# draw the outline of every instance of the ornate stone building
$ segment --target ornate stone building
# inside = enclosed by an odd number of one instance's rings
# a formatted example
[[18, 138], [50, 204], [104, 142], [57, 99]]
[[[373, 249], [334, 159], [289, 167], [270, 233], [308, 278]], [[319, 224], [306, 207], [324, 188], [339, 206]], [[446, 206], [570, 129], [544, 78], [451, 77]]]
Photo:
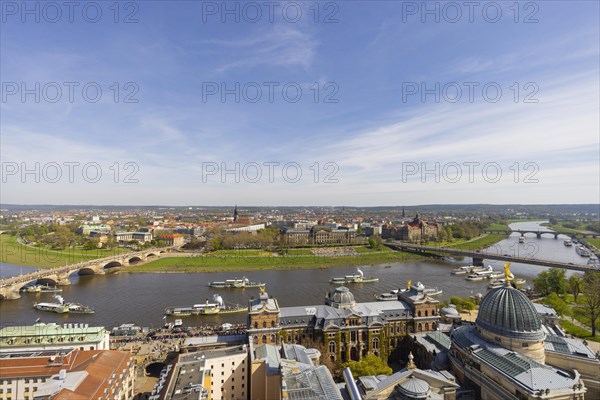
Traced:
[[[450, 360], [454, 374], [464, 387], [474, 390], [478, 399], [561, 399], [580, 400], [585, 398], [598, 399], [598, 381], [600, 374], [600, 364], [597, 357], [579, 341], [558, 336], [543, 325], [534, 305], [522, 292], [509, 286], [505, 286], [490, 291], [481, 301], [478, 317], [474, 326], [462, 326], [453, 331], [451, 335]], [[560, 361], [565, 365], [557, 365]], [[560, 370], [550, 365], [558, 366]]]
[[382, 227], [381, 238], [386, 239], [391, 238], [396, 240], [409, 241], [436, 240], [438, 237], [438, 231], [439, 227], [437, 223], [431, 223], [420, 220], [418, 213], [412, 221], [402, 226], [395, 226], [387, 224]]
[[334, 362], [356, 361], [370, 353], [386, 359], [408, 334], [436, 330], [439, 322], [438, 301], [423, 294], [424, 287], [419, 283], [400, 293], [397, 300], [376, 302], [357, 303], [349, 289], [343, 286], [338, 287], [327, 294], [324, 305], [279, 308], [277, 301], [263, 292], [258, 299], [250, 301], [248, 313], [248, 338], [255, 344], [268, 343], [272, 344], [287, 343], [310, 344], [316, 342], [322, 344], [325, 354]]

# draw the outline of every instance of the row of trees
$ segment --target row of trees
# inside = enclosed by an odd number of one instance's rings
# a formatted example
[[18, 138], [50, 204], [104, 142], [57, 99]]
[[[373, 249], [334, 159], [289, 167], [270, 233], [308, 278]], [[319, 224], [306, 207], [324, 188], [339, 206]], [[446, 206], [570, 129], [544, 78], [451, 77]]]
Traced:
[[545, 301], [550, 305], [561, 315], [571, 315], [571, 310], [565, 300], [567, 294], [572, 294], [575, 302], [584, 312], [589, 319], [592, 331], [592, 336], [596, 335], [596, 325], [598, 324], [600, 315], [600, 272], [588, 271], [582, 275], [578, 274], [574, 274], [567, 279], [566, 276], [566, 270], [557, 268], [550, 268], [549, 270], [541, 272], [533, 281], [534, 290], [545, 297]]

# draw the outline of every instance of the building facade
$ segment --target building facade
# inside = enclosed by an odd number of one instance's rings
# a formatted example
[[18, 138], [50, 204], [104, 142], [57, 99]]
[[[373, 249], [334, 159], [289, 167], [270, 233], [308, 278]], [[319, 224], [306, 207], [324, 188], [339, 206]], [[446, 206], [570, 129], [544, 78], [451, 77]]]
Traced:
[[39, 350], [62, 349], [99, 350], [109, 350], [109, 332], [103, 327], [90, 327], [86, 324], [65, 324], [63, 325], [38, 323], [30, 326], [8, 326], [0, 330], [0, 353], [19, 351], [30, 351]]
[[303, 344], [318, 343], [322, 345], [325, 355], [334, 362], [358, 361], [369, 353], [386, 359], [401, 343], [409, 333], [435, 331], [439, 323], [438, 301], [424, 294], [424, 286], [419, 283], [398, 294], [398, 300], [381, 302], [356, 303], [353, 294], [345, 287], [341, 286], [332, 291], [326, 296], [324, 305], [279, 308], [277, 301], [263, 292], [258, 299], [250, 301], [248, 315], [248, 335], [253, 344], [269, 344], [292, 343]]
[[538, 399], [581, 400], [585, 398], [587, 389], [575, 363], [568, 369], [559, 370], [549, 365], [546, 358], [545, 345], [547, 337], [536, 308], [524, 294], [509, 286], [490, 290], [482, 299], [475, 326], [462, 326], [452, 331], [449, 357], [453, 372], [464, 387], [473, 390], [477, 398], [486, 399], [498, 399], [502, 398], [523, 400]]
[[439, 227], [437, 223], [431, 223], [420, 220], [418, 213], [412, 221], [401, 226], [396, 226], [388, 224], [382, 226], [381, 238], [385, 239], [391, 238], [395, 240], [410, 241], [437, 240]]
[[36, 351], [23, 351], [0, 354], [0, 398], [8, 400], [50, 400], [84, 399], [105, 400], [115, 399], [126, 400], [134, 399], [134, 363], [130, 353], [121, 351], [101, 350], [56, 349], [42, 352]]
[[284, 235], [286, 244], [291, 246], [304, 245], [317, 245], [340, 244], [351, 244], [356, 242], [356, 230], [352, 229], [342, 229], [340, 228], [334, 229], [328, 226], [322, 225], [315, 225], [309, 229], [284, 229], [282, 233]]

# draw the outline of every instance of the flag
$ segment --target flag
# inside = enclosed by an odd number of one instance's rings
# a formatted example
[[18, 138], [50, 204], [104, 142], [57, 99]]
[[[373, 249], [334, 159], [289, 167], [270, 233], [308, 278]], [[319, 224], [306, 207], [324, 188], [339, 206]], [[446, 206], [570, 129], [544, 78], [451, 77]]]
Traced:
[[164, 314], [163, 319], [166, 319], [168, 317], [165, 315]]
[[37, 318], [34, 323], [35, 324], [39, 323], [41, 320], [41, 318]]

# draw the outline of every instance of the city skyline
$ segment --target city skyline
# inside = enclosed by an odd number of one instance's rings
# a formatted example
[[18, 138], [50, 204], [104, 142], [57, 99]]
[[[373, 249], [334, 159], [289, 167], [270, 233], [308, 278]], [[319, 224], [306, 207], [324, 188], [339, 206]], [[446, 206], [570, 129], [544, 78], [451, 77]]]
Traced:
[[[599, 114], [598, 3], [523, 3], [517, 10], [499, 2], [501, 17], [497, 21], [492, 9], [461, 10], [460, 16], [445, 6], [430, 14], [414, 2], [388, 2], [300, 3], [274, 9], [272, 21], [264, 3], [254, 3], [261, 11], [230, 1], [230, 10], [217, 2], [143, 2], [132, 8], [110, 9], [108, 4], [97, 3], [102, 17], [76, 9], [71, 23], [65, 9], [56, 23], [51, 10], [40, 7], [38, 22], [22, 10], [2, 9], [2, 101], [1, 106], [2, 204], [101, 204], [186, 206], [192, 204], [298, 205], [355, 206], [441, 204], [600, 204]], [[300, 88], [302, 95], [297, 101], [293, 94]]]

